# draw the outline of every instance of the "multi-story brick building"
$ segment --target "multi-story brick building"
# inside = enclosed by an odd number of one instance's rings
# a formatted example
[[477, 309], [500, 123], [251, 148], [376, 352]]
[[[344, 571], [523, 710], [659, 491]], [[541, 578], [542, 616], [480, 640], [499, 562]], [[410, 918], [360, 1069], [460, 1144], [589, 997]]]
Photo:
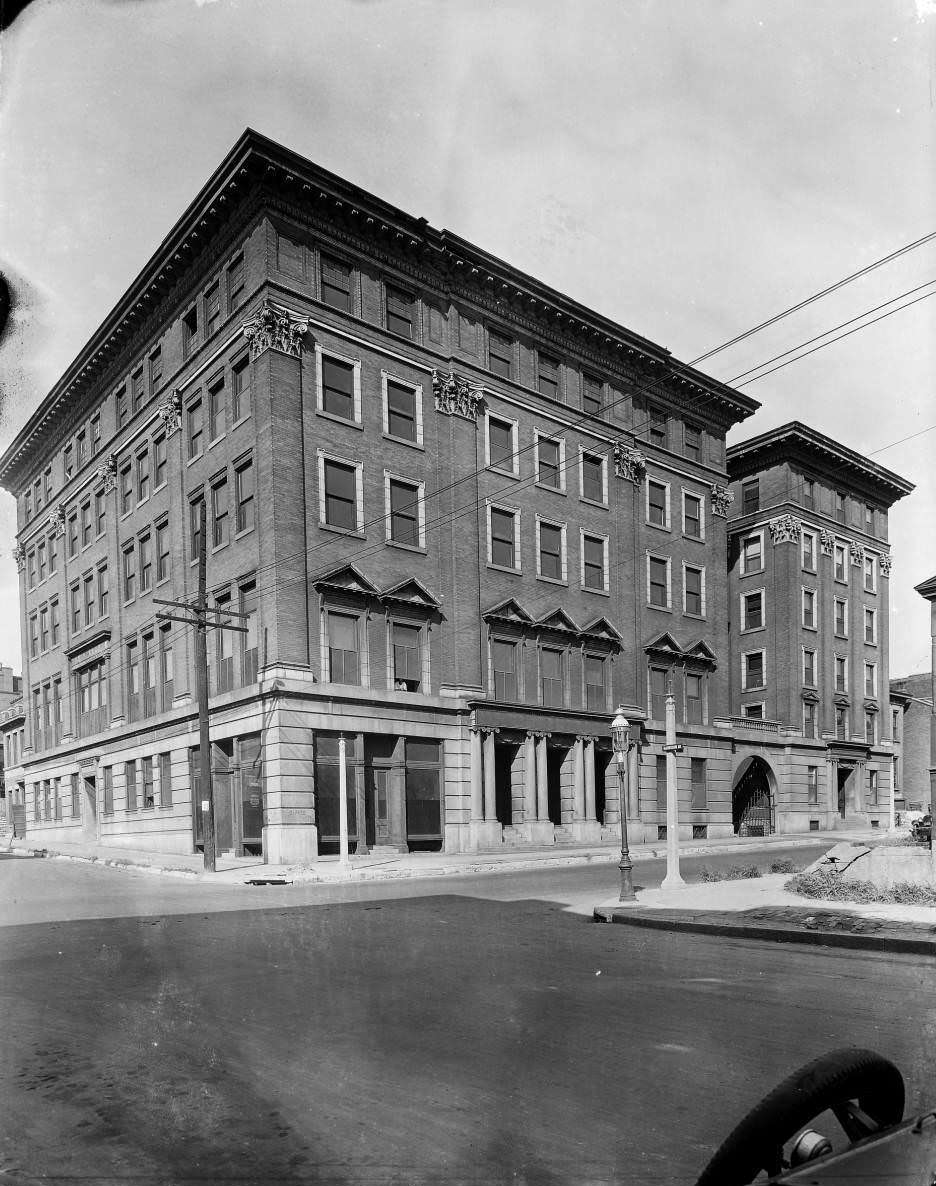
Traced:
[[734, 498], [729, 526], [731, 708], [738, 752], [745, 756], [738, 771], [734, 807], [736, 828], [750, 823], [790, 831], [835, 827], [844, 822], [886, 826], [890, 819], [893, 745], [889, 695], [888, 644], [890, 557], [887, 529], [888, 508], [914, 488], [904, 479], [800, 423], [791, 423], [728, 449], [728, 467]]
[[890, 679], [890, 691], [894, 753], [894, 786], [897, 811], [929, 811], [930, 799], [930, 771], [931, 767], [930, 736], [933, 709], [931, 672]]

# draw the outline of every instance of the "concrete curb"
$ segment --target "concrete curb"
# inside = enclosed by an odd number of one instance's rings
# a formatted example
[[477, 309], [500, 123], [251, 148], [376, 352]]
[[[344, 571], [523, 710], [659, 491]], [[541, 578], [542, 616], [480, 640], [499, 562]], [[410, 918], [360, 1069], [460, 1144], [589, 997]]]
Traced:
[[[799, 929], [795, 926], [745, 919], [741, 913], [737, 919], [720, 914], [699, 912], [687, 913], [668, 911], [641, 911], [630, 908], [617, 909], [597, 906], [592, 914], [595, 921], [620, 924], [649, 929], [716, 935], [726, 937], [864, 950], [886, 953], [936, 955], [936, 935], [930, 938], [919, 932], [915, 933], [912, 924], [905, 927], [881, 927], [878, 933], [847, 931], [820, 927]], [[818, 911], [804, 910], [802, 915], [815, 917]]]

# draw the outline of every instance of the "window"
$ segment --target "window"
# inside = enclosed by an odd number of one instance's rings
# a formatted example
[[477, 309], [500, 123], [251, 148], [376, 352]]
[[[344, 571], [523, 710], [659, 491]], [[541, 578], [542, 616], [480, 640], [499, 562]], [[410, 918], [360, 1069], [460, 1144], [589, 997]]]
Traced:
[[80, 806], [78, 780], [78, 773], [72, 773], [70, 777], [70, 788], [71, 814], [72, 818], [80, 818]]
[[879, 804], [879, 794], [878, 771], [874, 770], [868, 770], [868, 805], [876, 808]]
[[803, 708], [803, 735], [807, 738], [815, 738], [817, 734], [817, 704], [813, 701], [804, 701]]
[[[87, 433], [85, 428], [80, 428], [76, 435], [76, 448], [77, 462], [79, 467], [83, 465], [87, 459]], [[38, 507], [39, 496], [38, 493], [38, 479], [37, 481], [36, 502]]]
[[170, 574], [170, 539], [168, 522], [165, 521], [156, 525], [155, 531], [156, 545], [156, 580], [157, 584], [166, 580]]
[[671, 603], [670, 560], [649, 555], [647, 556], [648, 605], [660, 608], [669, 608]]
[[742, 690], [760, 689], [766, 686], [765, 671], [765, 651], [761, 650], [742, 654]]
[[488, 454], [487, 463], [490, 467], [513, 473], [517, 472], [516, 441], [516, 421], [506, 420], [487, 415], [487, 444]]
[[847, 672], [847, 657], [835, 655], [834, 660], [834, 685], [836, 691], [845, 693], [848, 689]]
[[188, 441], [188, 459], [193, 459], [201, 455], [203, 450], [204, 420], [204, 411], [202, 402], [199, 398], [187, 409]]
[[843, 740], [847, 739], [847, 713], [844, 706], [836, 706], [835, 711], [835, 735], [837, 740]]
[[30, 589], [34, 588], [37, 583], [36, 552], [31, 549], [27, 555], [27, 582]]
[[848, 578], [847, 567], [847, 546], [843, 543], [834, 543], [834, 576], [837, 581], [847, 582]]
[[542, 521], [538, 517], [536, 522], [537, 538], [538, 575], [551, 580], [563, 581], [567, 579], [565, 549], [565, 526]]
[[804, 648], [802, 653], [803, 657], [802, 681], [805, 687], [816, 687], [816, 653], [813, 649]]
[[763, 533], [759, 532], [743, 538], [741, 548], [741, 574], [746, 575], [753, 572], [763, 571]]
[[609, 588], [608, 571], [608, 537], [590, 535], [583, 532], [581, 536], [581, 550], [582, 562], [581, 583], [583, 588], [593, 591], [607, 592]]
[[580, 471], [581, 497], [586, 500], [604, 505], [607, 503], [606, 457], [600, 454], [595, 454], [582, 450], [580, 454]]
[[585, 413], [596, 416], [600, 416], [602, 411], [602, 384], [600, 380], [585, 373], [582, 379], [583, 386], [582, 391], [582, 409]]
[[[234, 685], [233, 632], [222, 627], [215, 631], [215, 681], [214, 685], [216, 693], [221, 694], [230, 691]], [[216, 598], [216, 605], [222, 611], [221, 618], [226, 621], [223, 611], [230, 609], [230, 594], [224, 594], [223, 597]]]
[[899, 757], [895, 757], [892, 759], [893, 767], [893, 787], [895, 792], [899, 792], [900, 788], [900, 761]]
[[563, 654], [561, 650], [542, 646], [539, 651], [540, 662], [541, 704], [548, 707], [562, 707], [564, 703]]
[[193, 351], [197, 342], [198, 325], [197, 306], [193, 306], [182, 316], [182, 344], [183, 358], [188, 358]]
[[153, 758], [150, 756], [146, 756], [141, 759], [142, 807], [145, 809], [151, 809], [155, 806], [153, 767]]
[[517, 546], [517, 533], [519, 512], [499, 507], [489, 506], [489, 563], [501, 567], [520, 571], [519, 550]]
[[755, 719], [759, 720], [764, 719], [764, 707], [763, 703], [755, 703], [742, 706], [742, 715], [748, 719]]
[[689, 424], [684, 424], [684, 451], [686, 456], [693, 460], [697, 461], [701, 460], [701, 454], [702, 436], [701, 429], [696, 426]]
[[[667, 758], [665, 754], [656, 756], [655, 763], [656, 807], [660, 813], [665, 813], [667, 808]], [[665, 832], [665, 825], [663, 831]]]
[[98, 567], [97, 579], [98, 615], [101, 618], [106, 617], [109, 610], [109, 587], [108, 568], [106, 563]]
[[892, 709], [892, 736], [894, 741], [897, 742], [900, 740], [900, 709]]
[[171, 753], [163, 753], [158, 756], [159, 790], [159, 807], [168, 807], [172, 805]]
[[204, 315], [205, 339], [209, 338], [216, 330], [220, 321], [221, 307], [220, 284], [216, 281], [206, 289], [204, 296]]
[[538, 484], [555, 490], [564, 490], [565, 486], [564, 459], [564, 441], [540, 435], [536, 433], [536, 480]]
[[818, 767], [814, 766], [807, 766], [807, 800], [808, 804], [818, 804]]
[[846, 499], [843, 493], [836, 491], [834, 494], [834, 514], [837, 521], [842, 523], [846, 523]]
[[866, 663], [864, 665], [864, 693], [867, 698], [877, 698], [877, 667], [875, 663]]
[[516, 701], [518, 697], [517, 664], [517, 646], [516, 642], [494, 639], [491, 644], [495, 699], [499, 701]]
[[704, 713], [703, 696], [704, 692], [703, 677], [700, 673], [687, 672], [685, 676], [685, 699], [686, 719], [688, 723], [702, 724]]
[[648, 433], [650, 443], [665, 448], [667, 444], [667, 420], [665, 414], [654, 409], [650, 409], [648, 415]]
[[174, 665], [171, 627], [165, 623], [159, 630], [159, 677], [161, 688], [160, 692], [162, 707], [165, 712], [171, 708], [174, 696]]
[[423, 507], [422, 500], [423, 488], [421, 483], [394, 478], [387, 475], [387, 538], [392, 542], [418, 548], [424, 544], [423, 531]]
[[874, 745], [876, 742], [876, 714], [871, 711], [865, 711], [864, 715], [865, 731], [865, 740], [868, 745]]
[[136, 474], [137, 496], [138, 502], [142, 502], [149, 497], [150, 489], [150, 461], [148, 449], [143, 451], [136, 456]]
[[704, 539], [703, 509], [703, 501], [700, 496], [683, 491], [683, 533], [687, 536], [694, 539]]
[[136, 592], [136, 562], [134, 545], [130, 545], [123, 550], [123, 598], [125, 602], [134, 599]]
[[355, 616], [334, 612], [327, 612], [327, 623], [328, 678], [333, 683], [360, 684], [360, 672], [358, 638], [358, 621]]
[[669, 485], [647, 479], [647, 523], [668, 529], [670, 524], [669, 507]]
[[40, 644], [40, 652], [45, 653], [49, 648], [49, 637], [48, 608], [44, 606], [40, 609], [39, 618]]
[[705, 616], [705, 590], [704, 569], [683, 565], [684, 583], [684, 612], [696, 616]]
[[478, 345], [478, 327], [477, 322], [463, 312], [457, 310], [454, 315], [454, 320], [457, 333], [457, 340], [459, 348], [465, 352], [473, 355], [477, 353]]
[[70, 617], [70, 629], [73, 634], [81, 630], [82, 624], [81, 593], [79, 584], [75, 584], [70, 587], [69, 597]]
[[846, 600], [838, 598], [834, 598], [834, 632], [837, 637], [847, 637], [848, 604]]
[[[132, 410], [135, 414], [142, 407], [145, 401], [144, 373], [142, 366], [132, 373], [130, 382]], [[80, 460], [84, 451], [83, 448], [83, 442], [79, 442], [79, 447], [78, 451]]]
[[132, 462], [128, 459], [122, 466], [119, 473], [120, 507], [121, 514], [128, 514], [134, 508], [134, 487]]
[[124, 773], [126, 792], [126, 811], [131, 812], [137, 810], [136, 764], [135, 761], [128, 761], [124, 763]]
[[816, 590], [803, 588], [802, 593], [802, 625], [807, 628], [813, 629], [817, 629], [816, 614]]
[[209, 411], [209, 426], [210, 440], [215, 441], [223, 435], [226, 429], [226, 390], [222, 376], [211, 384], [208, 389]]
[[703, 811], [707, 809], [707, 795], [706, 762], [705, 758], [698, 758], [692, 757], [690, 761], [691, 787], [691, 811]]
[[232, 397], [231, 404], [233, 421], [235, 424], [250, 414], [250, 365], [248, 356], [233, 364], [231, 369], [232, 389]]
[[355, 407], [355, 368], [353, 363], [323, 354], [321, 358], [321, 410], [342, 419], [353, 421], [360, 420]]
[[129, 397], [125, 387], [121, 387], [115, 394], [117, 426], [119, 430], [126, 424], [130, 417], [130, 406]]
[[511, 378], [512, 374], [513, 342], [509, 339], [492, 330], [488, 330], [488, 366], [490, 371], [503, 378]]
[[804, 507], [811, 510], [815, 510], [815, 483], [812, 479], [802, 478], [802, 501]]
[[585, 654], [584, 658], [585, 706], [588, 711], [597, 712], [606, 712], [608, 707], [608, 694], [606, 676], [606, 662], [605, 657]]
[[863, 563], [864, 588], [866, 592], [875, 593], [877, 584], [876, 573], [877, 563], [875, 557], [865, 555]]
[[864, 529], [866, 533], [873, 535], [875, 527], [875, 512], [873, 507], [869, 504], [865, 504], [864, 509]]
[[343, 262], [323, 254], [321, 258], [320, 270], [321, 282], [321, 300], [326, 305], [348, 313], [352, 312], [351, 299], [351, 268]]
[[96, 593], [94, 573], [89, 573], [83, 577], [84, 625], [89, 628], [95, 622], [96, 598]]
[[877, 640], [876, 633], [876, 612], [873, 608], [865, 607], [864, 612], [864, 639], [867, 644], [876, 644]]
[[[32, 615], [30, 619], [30, 656], [34, 658], [38, 657], [40, 646], [39, 648], [38, 615]], [[79, 627], [80, 625], [80, 610], [79, 612]]]
[[[98, 538], [106, 532], [106, 495], [102, 490], [95, 493], [95, 533]], [[54, 545], [52, 550], [54, 554]]]
[[742, 484], [742, 514], [752, 513], [758, 511], [760, 507], [759, 490], [759, 478], [747, 479]]
[[53, 492], [52, 471], [52, 467], [49, 466], [45, 468], [43, 480], [44, 496], [44, 500], [47, 504], [51, 501]]
[[166, 438], [158, 435], [153, 442], [153, 458], [154, 488], [158, 489], [165, 485], [167, 480], [167, 451]]
[[359, 518], [359, 474], [357, 465], [322, 458], [322, 520], [327, 525], [344, 531], [363, 532], [362, 513]]
[[384, 431], [395, 438], [420, 444], [422, 440], [421, 406], [421, 389], [401, 381], [391, 379], [384, 374]]
[[138, 640], [128, 643], [126, 650], [127, 664], [128, 716], [129, 721], [139, 720], [141, 715], [141, 680], [140, 647]]
[[666, 699], [668, 687], [669, 673], [667, 668], [651, 667], [649, 673], [651, 718], [655, 720], [665, 720]]
[[41, 583], [46, 579], [48, 566], [47, 559], [47, 541], [41, 540], [37, 546], [36, 553], [38, 568], [38, 581]]
[[151, 395], [155, 394], [162, 381], [162, 364], [161, 351], [159, 346], [152, 351], [149, 360], [149, 383]]
[[764, 625], [764, 590], [759, 590], [741, 595], [741, 631], [761, 629]]
[[200, 558], [202, 551], [202, 514], [204, 513], [205, 503], [203, 496], [198, 496], [190, 504], [190, 539], [191, 559], [192, 563]]
[[412, 295], [389, 285], [386, 288], [386, 326], [389, 331], [409, 338], [414, 338], [415, 306], [415, 301]]
[[146, 592], [152, 587], [153, 567], [153, 555], [152, 538], [149, 531], [138, 539], [139, 566], [139, 584], [140, 592]]
[[538, 352], [538, 389], [540, 393], [555, 399], [559, 399], [559, 371], [560, 365], [558, 360], [551, 356]]
[[212, 547], [217, 548], [226, 545], [229, 539], [229, 496], [226, 476], [213, 485], [211, 489], [212, 523]]
[[802, 568], [807, 571], [816, 572], [816, 535], [812, 532], [803, 530], [801, 541], [802, 553]]
[[422, 677], [421, 663], [420, 628], [414, 624], [391, 622], [393, 687], [397, 690], [413, 692], [419, 691]]
[[113, 788], [113, 768], [109, 766], [104, 768], [103, 814], [112, 814], [114, 809]]
[[49, 609], [50, 613], [51, 645], [54, 647], [58, 646], [60, 641], [60, 607], [58, 599], [51, 601]]

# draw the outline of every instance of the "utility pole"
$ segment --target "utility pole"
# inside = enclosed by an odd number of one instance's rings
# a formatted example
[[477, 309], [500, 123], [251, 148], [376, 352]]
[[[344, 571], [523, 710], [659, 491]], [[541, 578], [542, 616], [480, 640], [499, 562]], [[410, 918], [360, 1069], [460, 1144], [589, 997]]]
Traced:
[[676, 743], [675, 699], [672, 688], [672, 675], [670, 675], [665, 702], [665, 743], [663, 747], [666, 756], [667, 808], [667, 871], [661, 888], [676, 888], [685, 884], [679, 870], [678, 797], [677, 764], [677, 754], [682, 752], [682, 746]]
[[243, 618], [247, 616], [227, 609], [209, 607], [207, 595], [206, 538], [206, 502], [204, 498], [199, 503], [198, 591], [194, 603], [153, 598], [156, 604], [171, 606], [188, 611], [188, 617], [165, 612], [157, 614], [158, 621], [178, 621], [195, 628], [195, 663], [196, 697], [199, 722], [199, 775], [204, 847], [204, 867], [206, 872], [216, 872], [216, 845], [213, 785], [211, 767], [208, 670], [207, 661], [207, 629], [212, 628], [247, 633], [247, 627], [232, 625], [223, 619], [230, 617]]

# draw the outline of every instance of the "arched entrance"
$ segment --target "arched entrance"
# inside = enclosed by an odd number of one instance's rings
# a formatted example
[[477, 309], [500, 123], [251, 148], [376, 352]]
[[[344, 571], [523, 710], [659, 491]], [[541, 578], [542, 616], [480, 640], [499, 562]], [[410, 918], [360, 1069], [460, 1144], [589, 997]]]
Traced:
[[735, 834], [741, 836], [766, 836], [772, 834], [775, 828], [775, 790], [776, 780], [768, 763], [758, 756], [751, 756], [740, 765], [735, 775], [732, 794], [733, 827]]

